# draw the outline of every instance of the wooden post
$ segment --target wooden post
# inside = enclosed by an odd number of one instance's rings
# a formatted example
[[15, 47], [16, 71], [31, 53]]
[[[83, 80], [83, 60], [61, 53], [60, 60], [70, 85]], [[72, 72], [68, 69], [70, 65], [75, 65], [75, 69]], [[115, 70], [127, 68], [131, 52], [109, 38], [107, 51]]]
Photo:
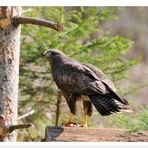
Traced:
[[115, 141], [126, 142], [132, 141], [134, 142], [139, 141], [143, 141], [148, 142], [148, 130], [147, 132], [139, 133], [132, 133], [134, 134], [129, 133], [127, 129], [114, 129], [106, 128], [102, 129], [92, 128], [72, 127], [64, 127], [52, 126], [48, 126], [46, 127], [45, 136], [45, 141], [48, 142], [58, 141], [59, 142], [107, 142], [105, 141], [111, 142]]

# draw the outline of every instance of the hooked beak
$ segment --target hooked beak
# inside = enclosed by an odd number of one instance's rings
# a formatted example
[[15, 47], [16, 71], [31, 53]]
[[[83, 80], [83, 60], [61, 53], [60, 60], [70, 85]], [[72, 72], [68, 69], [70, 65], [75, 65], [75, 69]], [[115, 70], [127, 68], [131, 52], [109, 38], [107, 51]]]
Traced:
[[46, 57], [47, 51], [46, 51], [44, 52], [43, 52], [42, 56]]

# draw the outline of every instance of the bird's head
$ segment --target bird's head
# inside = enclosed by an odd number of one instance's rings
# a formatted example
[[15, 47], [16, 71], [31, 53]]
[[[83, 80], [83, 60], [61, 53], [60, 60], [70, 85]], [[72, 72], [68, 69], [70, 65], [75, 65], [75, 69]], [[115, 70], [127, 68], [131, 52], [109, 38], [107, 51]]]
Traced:
[[61, 51], [56, 49], [52, 49], [45, 51], [43, 54], [43, 56], [47, 58], [48, 59], [50, 63], [55, 63], [53, 62], [57, 63], [59, 61], [60, 62], [64, 60], [64, 58], [65, 60], [67, 56]]
[[51, 49], [46, 51], [43, 53], [43, 57], [44, 55], [47, 59], [51, 59], [60, 58], [60, 57], [66, 55], [64, 53], [56, 49]]

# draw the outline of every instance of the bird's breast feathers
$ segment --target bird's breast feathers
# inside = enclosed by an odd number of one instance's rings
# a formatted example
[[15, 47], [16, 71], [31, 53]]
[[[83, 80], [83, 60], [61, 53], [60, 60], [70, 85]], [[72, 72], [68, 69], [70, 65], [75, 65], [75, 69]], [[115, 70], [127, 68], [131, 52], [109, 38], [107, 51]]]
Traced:
[[93, 71], [90, 71], [87, 67], [85, 70], [85, 68], [82, 64], [82, 66], [78, 63], [76, 63], [72, 64], [70, 62], [56, 69], [53, 73], [53, 78], [57, 85], [61, 90], [65, 90], [69, 92], [79, 93], [84, 94], [89, 94], [93, 92], [98, 92], [103, 94], [106, 93], [106, 88], [103, 83], [98, 79], [100, 78], [94, 78], [98, 76], [93, 77]]

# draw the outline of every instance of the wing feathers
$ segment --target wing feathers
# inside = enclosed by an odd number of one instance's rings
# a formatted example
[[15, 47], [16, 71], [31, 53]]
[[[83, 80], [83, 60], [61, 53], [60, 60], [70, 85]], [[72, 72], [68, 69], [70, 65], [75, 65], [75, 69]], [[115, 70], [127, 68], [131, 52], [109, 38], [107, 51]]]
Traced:
[[130, 111], [128, 106], [126, 106], [118, 101], [112, 97], [111, 97], [104, 95], [96, 94], [92, 94], [94, 95], [89, 95], [89, 97], [93, 104], [97, 110], [101, 115], [106, 116], [111, 114], [117, 112], [125, 111], [128, 112]]

